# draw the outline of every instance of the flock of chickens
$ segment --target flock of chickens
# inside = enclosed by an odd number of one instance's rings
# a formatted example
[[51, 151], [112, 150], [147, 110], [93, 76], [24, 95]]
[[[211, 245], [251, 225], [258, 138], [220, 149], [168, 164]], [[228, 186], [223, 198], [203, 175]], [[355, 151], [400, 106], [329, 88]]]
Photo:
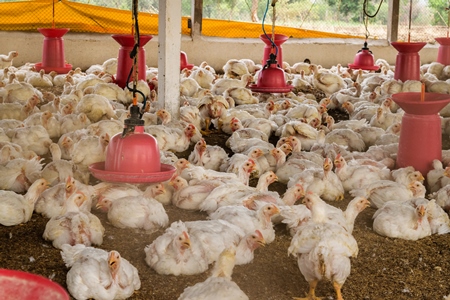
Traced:
[[[107, 251], [100, 249], [106, 229], [92, 210], [107, 214], [108, 221], [115, 227], [155, 231], [163, 227], [165, 232], [145, 247], [146, 264], [160, 274], [185, 275], [204, 273], [213, 265], [210, 277], [205, 281], [186, 288], [178, 299], [249, 299], [232, 279], [233, 266], [252, 262], [255, 249], [275, 240], [274, 224], [285, 224], [292, 237], [288, 253], [296, 259], [301, 273], [310, 286], [307, 297], [298, 299], [318, 299], [315, 293], [316, 285], [323, 280], [331, 281], [338, 300], [343, 300], [341, 288], [351, 271], [351, 258], [358, 255], [358, 244], [352, 234], [354, 223], [359, 213], [369, 206], [378, 209], [373, 216], [373, 230], [385, 237], [415, 240], [434, 234], [444, 234], [450, 232], [450, 221], [447, 212], [450, 207], [450, 153], [443, 149], [443, 159], [433, 161], [433, 170], [423, 175], [412, 167], [396, 169], [395, 162], [403, 112], [390, 97], [394, 93], [410, 91], [420, 92], [424, 83], [428, 92], [450, 93], [450, 66], [434, 63], [421, 66], [421, 80], [401, 82], [394, 79], [394, 70], [385, 60], [377, 60], [380, 72], [353, 70], [338, 65], [329, 69], [307, 62], [283, 65], [287, 82], [294, 86], [293, 91], [285, 94], [252, 93], [248, 86], [257, 81], [261, 66], [248, 59], [231, 59], [218, 72], [205, 62], [191, 70], [183, 69], [180, 73], [180, 118], [175, 120], [157, 101], [158, 69], [147, 67], [147, 80], [138, 81], [138, 97], [145, 131], [157, 139], [162, 162], [175, 166], [177, 171], [169, 181], [144, 185], [100, 182], [93, 185], [88, 165], [104, 160], [110, 138], [123, 130], [123, 122], [128, 116], [134, 93], [113, 83], [118, 61], [114, 58], [83, 71], [77, 68], [66, 74], [37, 72], [32, 64], [16, 67], [11, 64], [18, 52], [0, 56], [0, 225], [15, 226], [28, 222], [35, 212], [49, 219], [42, 237], [60, 251], [67, 268], [67, 288], [74, 299], [126, 299], [141, 287], [138, 270], [115, 250]], [[165, 207], [169, 205], [206, 212], [209, 217], [199, 221], [169, 220]], [[227, 134], [226, 148], [206, 144], [205, 137], [218, 132]], [[450, 134], [450, 105], [441, 111], [443, 134]], [[335, 207], [332, 202], [343, 200], [345, 195], [353, 197], [345, 211]], [[282, 194], [270, 190], [270, 185], [276, 181], [286, 184], [286, 191]], [[334, 120], [332, 110], [348, 114], [348, 120]], [[259, 181], [255, 187], [249, 185], [253, 177]], [[185, 158], [179, 154], [190, 150]]]

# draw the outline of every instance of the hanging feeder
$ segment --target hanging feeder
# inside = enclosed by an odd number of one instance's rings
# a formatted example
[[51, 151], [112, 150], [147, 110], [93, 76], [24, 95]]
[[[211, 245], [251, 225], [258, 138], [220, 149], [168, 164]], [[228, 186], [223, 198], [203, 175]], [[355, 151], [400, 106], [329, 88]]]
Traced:
[[186, 69], [191, 70], [194, 66], [193, 64], [189, 64], [188, 62], [187, 55], [185, 52], [181, 51], [180, 54], [180, 71], [186, 68]]
[[[129, 81], [134, 79], [132, 76], [130, 79], [129, 74], [130, 70], [133, 66], [132, 52], [137, 50], [134, 49], [135, 45], [135, 38], [133, 34], [115, 34], [111, 37], [118, 42], [122, 46], [119, 48], [118, 61], [117, 72], [115, 78], [115, 83], [122, 88], [126, 87]], [[146, 62], [145, 51], [144, 47], [148, 41], [152, 40], [152, 35], [139, 35], [138, 66], [138, 80], [146, 80]]]
[[439, 37], [434, 39], [440, 44], [440, 45], [438, 49], [437, 62], [438, 62], [444, 65], [450, 65], [450, 39], [449, 35], [450, 19], [450, 4], [446, 9], [448, 17], [447, 20], [447, 33], [446, 37]]
[[364, 46], [359, 50], [355, 56], [353, 64], [348, 64], [348, 67], [352, 69], [358, 70], [358, 69], [371, 71], [375, 71], [379, 70], [379, 66], [374, 65], [374, 57], [372, 51], [368, 47], [367, 40], [369, 36], [368, 25], [368, 19], [375, 17], [378, 13], [382, 3], [381, 1], [377, 10], [372, 16], [367, 12], [367, 8], [368, 2], [364, 1], [363, 7], [364, 19], [364, 24], [366, 32]]
[[[273, 10], [272, 25], [272, 30], [271, 37], [265, 33], [264, 26], [264, 19], [263, 17], [262, 27], [264, 32], [261, 36], [261, 40], [263, 40], [266, 45], [264, 49], [264, 58], [266, 63], [261, 71], [259, 72], [257, 84], [250, 85], [249, 87], [253, 92], [268, 93], [285, 93], [289, 92], [293, 89], [293, 85], [287, 85], [284, 71], [280, 66], [282, 63], [281, 44], [287, 40], [287, 36], [279, 34], [275, 34], [275, 6], [276, 0], [273, 0], [271, 5]], [[268, 8], [268, 1], [267, 3], [266, 12]]]
[[443, 108], [450, 103], [450, 95], [437, 93], [425, 93], [425, 89], [423, 84], [421, 93], [412, 92], [392, 94], [393, 101], [399, 105], [405, 112], [403, 116], [396, 162], [396, 168], [411, 166], [425, 175], [433, 168], [432, 163], [434, 159], [442, 160], [442, 142], [441, 119], [438, 113]]
[[35, 64], [36, 71], [40, 71], [42, 69], [47, 73], [54, 71], [60, 74], [65, 74], [72, 70], [72, 65], [66, 63], [65, 57], [63, 36], [71, 29], [67, 28], [55, 28], [55, 23], [54, 19], [55, 13], [54, 4], [55, 6], [55, 1], [53, 1], [53, 15], [52, 28], [38, 28], [38, 30], [44, 37], [42, 52], [42, 61]]
[[293, 85], [287, 85], [286, 83], [285, 72], [279, 66], [275, 58], [275, 54], [271, 53], [270, 56], [265, 65], [258, 75], [258, 79], [257, 84], [250, 85], [250, 89], [254, 92], [267, 93], [288, 93], [293, 89]]
[[367, 42], [364, 42], [364, 45], [361, 50], [359, 50], [355, 56], [353, 64], [348, 64], [348, 67], [355, 70], [361, 69], [364, 70], [377, 71], [379, 68], [379, 66], [374, 65], [374, 57], [372, 53], [367, 46]]
[[[133, 92], [133, 103], [130, 109], [130, 117], [124, 121], [124, 128], [122, 133], [118, 133], [112, 137], [106, 151], [106, 158], [105, 162], [94, 163], [89, 166], [89, 170], [94, 177], [100, 180], [112, 182], [135, 183], [140, 183], [161, 182], [170, 179], [175, 172], [176, 168], [170, 165], [160, 163], [160, 151], [156, 139], [151, 135], [144, 132], [144, 121], [141, 119], [142, 115], [137, 105], [136, 88], [138, 79], [137, 72], [139, 72], [137, 66], [139, 62], [139, 37], [137, 17], [137, 0], [133, 0], [133, 14], [136, 28], [135, 35], [136, 44], [131, 52], [132, 56], [132, 63], [126, 83], [130, 82], [129, 78], [133, 78], [133, 88], [129, 87]], [[143, 108], [147, 100], [144, 96]]]
[[410, 42], [411, 27], [412, 11], [412, 0], [410, 0], [409, 22], [408, 37], [408, 42], [391, 42], [391, 44], [398, 52], [396, 57], [396, 61], [394, 75], [394, 79], [404, 82], [408, 80], [420, 80], [420, 57], [418, 53], [426, 44], [425, 42]]

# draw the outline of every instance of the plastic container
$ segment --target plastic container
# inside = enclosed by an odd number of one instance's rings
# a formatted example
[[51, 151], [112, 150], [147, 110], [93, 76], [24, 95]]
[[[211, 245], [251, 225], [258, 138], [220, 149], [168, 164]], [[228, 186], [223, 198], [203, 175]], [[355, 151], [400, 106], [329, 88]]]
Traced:
[[186, 68], [190, 70], [192, 69], [194, 65], [193, 64], [189, 64], [188, 61], [187, 54], [185, 52], [181, 51], [180, 54], [180, 70], [182, 70]]
[[2, 300], [69, 300], [70, 298], [68, 292], [60, 285], [42, 276], [21, 271], [5, 269], [0, 269], [0, 294]]
[[43, 47], [42, 54], [42, 62], [36, 63], [35, 67], [38, 72], [43, 68], [47, 74], [51, 71], [54, 71], [60, 74], [66, 74], [72, 69], [72, 65], [66, 63], [64, 49], [64, 45], [63, 36], [71, 29], [65, 28], [38, 28], [38, 30], [44, 37]]
[[[127, 85], [127, 80], [134, 63], [134, 59], [129, 56], [134, 47], [135, 43], [135, 39], [134, 35], [128, 34], [116, 34], [111, 37], [118, 42], [121, 46], [119, 49], [118, 60], [117, 73], [115, 79], [115, 83], [121, 87], [121, 88], [125, 88]], [[144, 46], [151, 40], [153, 36], [149, 35], [140, 35], [139, 39], [140, 44], [138, 50], [138, 55], [137, 59], [138, 67], [138, 80], [146, 80], [146, 56]], [[134, 73], [132, 73], [129, 82], [134, 81]]]
[[438, 54], [437, 59], [436, 61], [446, 66], [446, 65], [450, 65], [450, 38], [448, 37], [438, 37], [440, 38], [435, 38], [435, 39], [440, 45], [438, 49]]
[[291, 91], [293, 87], [292, 85], [287, 85], [284, 71], [279, 67], [277, 65], [276, 61], [272, 63], [269, 63], [259, 72], [257, 84], [250, 85], [250, 89], [255, 92], [268, 93], [286, 93]]
[[353, 64], [348, 64], [349, 68], [356, 70], [362, 69], [363, 70], [371, 70], [376, 71], [380, 68], [379, 67], [374, 65], [374, 57], [372, 53], [367, 46], [367, 43], [364, 43], [364, 47], [360, 50], [359, 50], [355, 56]]
[[407, 80], [420, 80], [420, 57], [418, 53], [426, 44], [425, 42], [417, 42], [413, 43], [403, 42], [391, 42], [391, 45], [399, 52], [396, 57], [396, 61], [394, 75], [394, 79], [403, 81], [404, 82]]
[[407, 93], [401, 93], [393, 94], [392, 98], [405, 112], [402, 121], [396, 164], [397, 168], [412, 166], [425, 176], [432, 168], [432, 161], [435, 159], [442, 160], [442, 141], [441, 120], [438, 112], [450, 102], [450, 95], [437, 93], [425, 93], [424, 101], [420, 101], [421, 93], [413, 92]]
[[[262, 64], [264, 65], [269, 58], [271, 53], [275, 54], [275, 50], [271, 42], [272, 36], [271, 32], [266, 34], [268, 35], [262, 34], [261, 33], [260, 38], [265, 44], [263, 57]], [[278, 52], [276, 56], [276, 60], [281, 67], [283, 64], [282, 48], [282, 44], [288, 40], [288, 36], [280, 34], [276, 34], [275, 33], [273, 42], [277, 46], [278, 50]], [[270, 36], [270, 40], [266, 37]]]

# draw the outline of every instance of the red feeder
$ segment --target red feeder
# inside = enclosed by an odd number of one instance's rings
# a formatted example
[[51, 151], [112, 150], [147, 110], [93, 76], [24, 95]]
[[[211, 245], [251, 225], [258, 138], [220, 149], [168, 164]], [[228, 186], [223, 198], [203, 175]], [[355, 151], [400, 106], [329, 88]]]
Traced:
[[139, 110], [138, 106], [131, 106], [131, 117], [125, 121], [125, 127], [123, 133], [116, 134], [111, 139], [107, 149], [105, 162], [95, 163], [89, 166], [89, 168], [94, 177], [101, 180], [113, 182], [140, 183], [151, 182], [161, 182], [170, 179], [175, 171], [175, 167], [160, 163], [160, 154], [156, 139], [151, 135], [144, 132], [144, 121], [138, 118]]
[[293, 88], [292, 84], [287, 86], [284, 71], [279, 67], [275, 58], [275, 54], [271, 53], [270, 58], [267, 62], [263, 69], [259, 72], [257, 84], [250, 85], [250, 89], [255, 92], [268, 93], [285, 93], [290, 92]]
[[380, 68], [379, 67], [374, 65], [374, 57], [372, 53], [367, 46], [367, 42], [364, 42], [364, 45], [362, 49], [358, 51], [354, 59], [354, 60], [353, 64], [348, 64], [349, 68], [356, 70], [367, 70], [376, 71]]
[[395, 49], [399, 51], [396, 58], [396, 62], [394, 75], [394, 79], [404, 82], [407, 80], [420, 80], [420, 57], [418, 53], [426, 44], [425, 42], [417, 42], [413, 43], [407, 42], [391, 42], [391, 44]]
[[44, 300], [48, 299], [57, 300], [69, 300], [70, 298], [66, 290], [58, 284], [44, 277], [30, 273], [14, 270], [0, 269], [0, 293], [2, 300]]
[[[276, 58], [276, 59], [278, 63], [279, 61], [281, 66], [283, 62], [282, 51], [282, 47], [281, 45], [288, 40], [288, 36], [280, 34], [275, 34], [274, 37], [273, 43], [277, 46], [278, 50], [278, 52]], [[267, 37], [267, 36], [272, 37], [272, 34], [260, 34], [260, 39], [266, 44], [264, 48], [263, 63], [270, 59], [270, 54], [272, 53], [273, 47], [272, 40]]]
[[[116, 34], [111, 37], [116, 40], [121, 46], [119, 49], [118, 62], [117, 72], [115, 80], [115, 83], [122, 88], [126, 88], [127, 84], [128, 77], [133, 66], [133, 60], [130, 56], [135, 44], [135, 39], [134, 35], [128, 34]], [[153, 36], [149, 35], [140, 35], [139, 38], [138, 61], [138, 80], [146, 80], [146, 58], [144, 46], [151, 40]], [[128, 80], [133, 82], [134, 78], [133, 72]]]
[[54, 71], [60, 74], [65, 74], [69, 72], [72, 68], [72, 64], [66, 64], [64, 52], [64, 48], [63, 37], [70, 29], [66, 28], [38, 28], [38, 31], [44, 36], [43, 49], [42, 62], [36, 63], [35, 67], [38, 72], [42, 69], [47, 73]]
[[396, 165], [397, 168], [412, 166], [425, 175], [432, 169], [432, 161], [435, 159], [442, 160], [442, 143], [441, 120], [438, 114], [441, 109], [450, 103], [450, 95], [437, 93], [424, 93], [423, 102], [421, 99], [421, 93], [415, 92], [401, 93], [393, 94], [392, 99], [406, 112], [402, 118], [402, 123]]
[[195, 66], [193, 65], [188, 63], [187, 54], [185, 52], [181, 51], [180, 56], [180, 71], [186, 68], [190, 70]]
[[435, 39], [440, 45], [438, 51], [437, 62], [438, 62], [444, 65], [450, 65], [450, 38], [446, 37], [440, 37]]

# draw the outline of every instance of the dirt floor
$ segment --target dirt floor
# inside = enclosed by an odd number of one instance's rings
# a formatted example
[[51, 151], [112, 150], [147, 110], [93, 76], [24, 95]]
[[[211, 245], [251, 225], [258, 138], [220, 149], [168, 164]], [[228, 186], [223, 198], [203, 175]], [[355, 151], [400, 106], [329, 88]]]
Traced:
[[[355, 223], [354, 234], [359, 246], [359, 256], [353, 260], [351, 273], [343, 287], [343, 295], [346, 300], [360, 300], [364, 299], [377, 300], [425, 299], [438, 300], [450, 294], [449, 274], [450, 270], [450, 235], [434, 235], [418, 241], [408, 241], [383, 237], [372, 231], [372, 216], [376, 209], [368, 208], [358, 216]], [[286, 254], [291, 238], [284, 225], [276, 225], [276, 240], [265, 247], [256, 250], [254, 261], [249, 264], [235, 267], [232, 278], [248, 296], [251, 300], [287, 300], [297, 296], [305, 296], [308, 290], [308, 285], [299, 271], [296, 260]], [[65, 287], [67, 269], [61, 259], [60, 252], [42, 238], [47, 219], [35, 213], [27, 224], [10, 227], [0, 226], [0, 267], [35, 273], [51, 279]], [[107, 250], [116, 250], [138, 268], [142, 286], [130, 299], [142, 299], [173, 300], [178, 298], [185, 288], [206, 279], [210, 271], [194, 276], [175, 276], [159, 275], [145, 263], [144, 247], [165, 231], [162, 229], [150, 235], [140, 230], [118, 229], [109, 224], [104, 214], [94, 211], [101, 219], [106, 230], [104, 241], [100, 248]], [[168, 205], [166, 209], [170, 218], [170, 222], [205, 219], [206, 213], [187, 211]], [[321, 282], [318, 287], [316, 294], [327, 299], [335, 299], [334, 291], [330, 282]], [[206, 139], [208, 144], [223, 145], [227, 135], [212, 135]], [[287, 187], [283, 184], [273, 183], [269, 189], [283, 194]], [[344, 201], [332, 204], [344, 209], [350, 199], [348, 194]], [[189, 150], [179, 156], [187, 156]], [[250, 184], [255, 185], [254, 179]]]

